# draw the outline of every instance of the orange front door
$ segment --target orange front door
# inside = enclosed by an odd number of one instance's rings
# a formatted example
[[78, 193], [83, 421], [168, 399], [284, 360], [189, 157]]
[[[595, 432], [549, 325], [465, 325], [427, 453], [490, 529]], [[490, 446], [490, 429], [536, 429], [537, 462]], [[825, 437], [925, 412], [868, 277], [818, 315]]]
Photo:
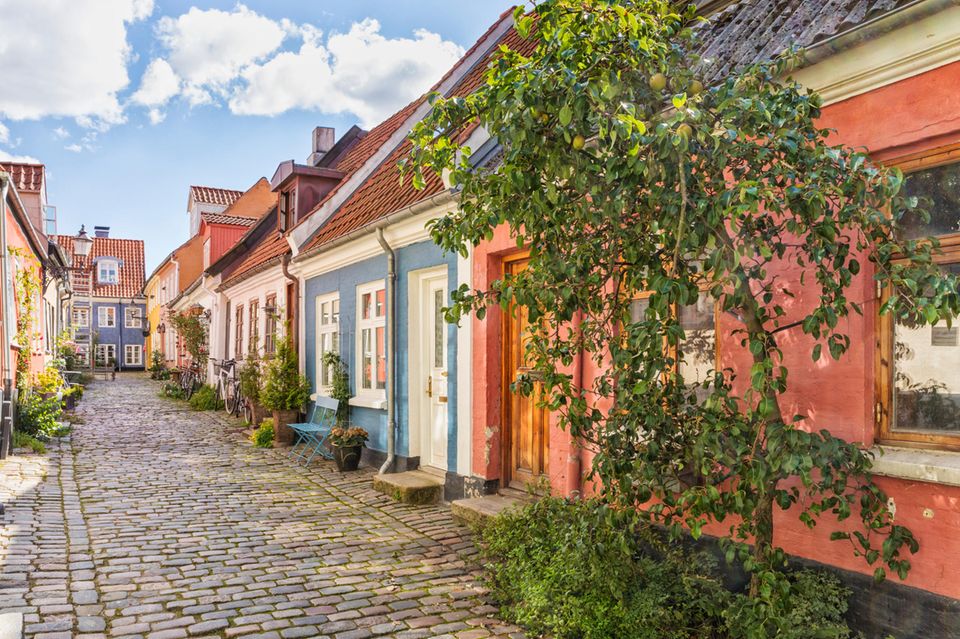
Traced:
[[[503, 376], [502, 380], [504, 413], [503, 430], [503, 486], [510, 488], [523, 488], [534, 482], [547, 471], [548, 446], [548, 421], [546, 411], [536, 405], [537, 401], [536, 395], [529, 397], [513, 393], [510, 387], [520, 373], [530, 372], [525, 356], [525, 344], [528, 339], [529, 324], [526, 312], [522, 309], [512, 306], [504, 315], [503, 338]], [[524, 258], [504, 262], [504, 274], [517, 274], [527, 267], [528, 260]]]

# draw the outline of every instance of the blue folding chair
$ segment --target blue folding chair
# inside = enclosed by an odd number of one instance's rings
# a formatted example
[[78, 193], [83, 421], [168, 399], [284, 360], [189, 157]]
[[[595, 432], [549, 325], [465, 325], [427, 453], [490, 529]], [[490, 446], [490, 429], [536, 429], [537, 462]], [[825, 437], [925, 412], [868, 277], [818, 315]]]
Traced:
[[325, 446], [330, 432], [336, 423], [336, 417], [339, 401], [328, 397], [316, 396], [309, 421], [305, 423], [292, 424], [288, 426], [297, 434], [297, 439], [288, 456], [298, 463], [302, 462], [306, 466], [318, 454], [327, 459], [332, 459], [332, 454]]

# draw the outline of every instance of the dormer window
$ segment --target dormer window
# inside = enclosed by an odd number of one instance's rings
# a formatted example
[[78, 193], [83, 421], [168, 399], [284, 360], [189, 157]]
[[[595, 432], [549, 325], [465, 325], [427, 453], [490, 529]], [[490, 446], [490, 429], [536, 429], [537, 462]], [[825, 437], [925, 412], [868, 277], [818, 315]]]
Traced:
[[118, 283], [118, 261], [111, 259], [103, 259], [98, 261], [97, 265], [98, 275], [98, 283], [103, 284], [114, 284]]

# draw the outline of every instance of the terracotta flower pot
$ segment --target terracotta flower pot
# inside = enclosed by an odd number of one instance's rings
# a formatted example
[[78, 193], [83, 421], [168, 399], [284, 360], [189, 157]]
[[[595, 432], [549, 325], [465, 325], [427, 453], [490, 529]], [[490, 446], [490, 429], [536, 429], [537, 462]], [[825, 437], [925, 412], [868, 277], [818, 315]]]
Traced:
[[340, 472], [356, 471], [359, 465], [362, 453], [363, 445], [346, 447], [331, 446], [331, 448], [337, 467]]
[[294, 440], [295, 433], [288, 425], [292, 423], [297, 423], [299, 416], [299, 410], [274, 410], [273, 414], [275, 434], [275, 443], [292, 444]]

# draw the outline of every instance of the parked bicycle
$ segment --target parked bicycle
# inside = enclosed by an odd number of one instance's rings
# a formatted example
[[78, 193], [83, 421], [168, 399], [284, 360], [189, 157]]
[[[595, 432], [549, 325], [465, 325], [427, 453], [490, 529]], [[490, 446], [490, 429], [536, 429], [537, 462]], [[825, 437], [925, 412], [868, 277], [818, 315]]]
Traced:
[[200, 367], [193, 363], [183, 369], [180, 378], [180, 386], [183, 392], [185, 399], [189, 400], [203, 380], [202, 379]]
[[221, 361], [218, 365], [216, 392], [218, 399], [223, 402], [227, 413], [235, 416], [239, 415], [243, 402], [240, 386], [239, 376], [237, 374], [237, 364], [235, 359]]

